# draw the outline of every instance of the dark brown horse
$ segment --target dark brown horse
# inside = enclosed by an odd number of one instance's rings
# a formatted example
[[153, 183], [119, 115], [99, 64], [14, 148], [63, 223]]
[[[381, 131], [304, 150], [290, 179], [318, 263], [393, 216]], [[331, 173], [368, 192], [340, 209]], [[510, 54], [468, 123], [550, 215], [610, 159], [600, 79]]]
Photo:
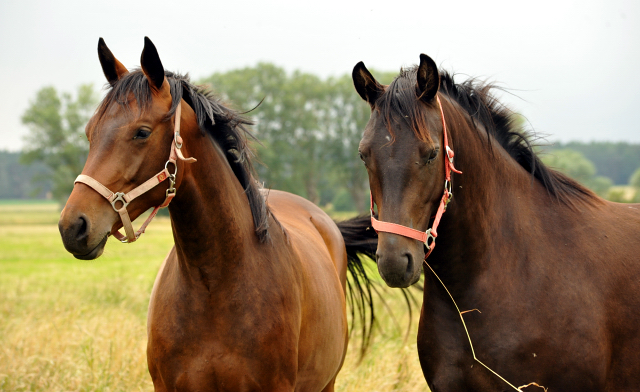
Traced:
[[297, 196], [280, 191], [264, 192], [251, 174], [246, 125], [250, 122], [181, 75], [165, 72], [154, 45], [146, 37], [139, 70], [129, 72], [113, 55], [101, 39], [98, 46], [99, 58], [111, 88], [86, 128], [90, 146], [89, 157], [60, 218], [59, 227], [65, 248], [79, 259], [94, 259], [102, 253], [107, 238], [124, 225], [127, 235], [117, 237], [132, 243], [138, 236], [127, 222], [151, 207], [169, 204], [175, 246], [166, 258], [155, 281], [149, 306], [147, 359], [156, 391], [332, 391], [336, 376], [344, 361], [348, 338], [345, 298], [347, 270], [357, 273], [349, 280], [360, 290], [350, 295], [362, 300], [359, 305], [370, 305], [366, 277], [357, 272], [363, 272], [355, 252], [375, 249], [375, 239], [366, 232], [368, 221], [352, 220], [338, 227], [320, 208]]
[[[437, 230], [437, 244], [427, 261], [448, 288], [463, 314], [478, 359], [515, 386], [511, 387], [473, 359], [469, 341], [452, 300], [430, 269], [425, 266], [424, 299], [418, 334], [418, 350], [423, 372], [431, 391], [509, 391], [533, 382], [552, 391], [640, 391], [640, 205], [610, 203], [575, 182], [541, 163], [521, 129], [514, 124], [512, 114], [491, 95], [491, 85], [470, 81], [455, 85], [451, 75], [439, 72], [433, 60], [422, 54], [419, 66], [404, 70], [389, 86], [379, 84], [361, 62], [352, 71], [356, 90], [373, 110], [360, 145], [360, 153], [368, 171], [373, 200], [377, 204], [379, 221], [393, 223], [424, 231], [429, 229], [444, 192], [446, 153], [443, 138], [443, 119], [447, 128], [449, 145], [455, 152], [455, 167], [463, 172], [452, 176], [453, 197]], [[392, 287], [406, 287], [419, 278], [426, 247], [415, 239], [380, 231], [377, 258], [379, 270], [386, 282]]]

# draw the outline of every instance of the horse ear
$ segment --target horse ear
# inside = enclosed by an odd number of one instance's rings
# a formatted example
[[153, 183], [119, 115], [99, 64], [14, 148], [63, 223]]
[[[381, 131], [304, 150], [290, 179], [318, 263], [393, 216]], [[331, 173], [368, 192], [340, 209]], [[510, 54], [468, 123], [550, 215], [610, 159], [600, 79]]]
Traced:
[[107, 46], [103, 38], [99, 38], [98, 47], [98, 54], [101, 65], [105, 76], [108, 81], [112, 86], [124, 75], [128, 74], [128, 71], [124, 65], [116, 59], [112, 53]]
[[428, 56], [424, 54], [420, 54], [420, 64], [417, 73], [417, 93], [419, 98], [426, 103], [430, 102], [435, 96], [438, 91], [440, 84], [440, 76], [435, 62]]
[[165, 79], [164, 69], [155, 46], [148, 37], [145, 37], [145, 44], [141, 56], [141, 67], [143, 72], [149, 81], [151, 86], [157, 90], [161, 90]]
[[375, 80], [375, 79], [365, 66], [362, 61], [357, 63], [353, 70], [352, 75], [354, 85], [356, 90], [363, 100], [367, 101], [371, 107], [374, 107], [376, 101], [384, 91], [384, 87]]

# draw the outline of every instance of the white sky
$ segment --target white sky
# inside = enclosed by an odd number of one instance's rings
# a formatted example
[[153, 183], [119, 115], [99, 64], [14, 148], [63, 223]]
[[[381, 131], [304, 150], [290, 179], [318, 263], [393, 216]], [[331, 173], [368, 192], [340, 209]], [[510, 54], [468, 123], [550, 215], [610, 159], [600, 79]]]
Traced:
[[325, 76], [349, 73], [360, 59], [370, 68], [393, 71], [418, 62], [420, 53], [426, 53], [447, 70], [497, 81], [521, 98], [504, 96], [504, 101], [527, 117], [536, 131], [551, 140], [598, 140], [640, 142], [640, 0], [524, 1], [505, 0], [419, 1], [241, 1], [158, 0], [145, 4], [133, 0], [89, 1], [1, 0], [0, 8], [0, 150], [20, 150], [27, 130], [19, 119], [41, 86], [53, 85], [60, 91], [74, 92], [81, 83], [93, 83], [97, 88], [105, 84], [96, 49], [99, 36], [103, 37], [117, 58], [130, 68], [138, 66], [144, 35], [149, 36], [155, 44], [166, 69], [190, 73], [194, 80], [214, 73], [268, 61], [290, 70], [299, 69]]

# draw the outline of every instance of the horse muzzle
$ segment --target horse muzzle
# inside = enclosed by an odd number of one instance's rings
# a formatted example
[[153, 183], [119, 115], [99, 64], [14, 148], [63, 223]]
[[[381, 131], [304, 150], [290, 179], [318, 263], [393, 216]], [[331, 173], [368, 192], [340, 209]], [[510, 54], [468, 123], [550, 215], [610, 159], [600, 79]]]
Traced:
[[401, 246], [405, 239], [395, 235], [382, 234], [379, 238], [379, 245], [376, 254], [376, 260], [379, 273], [388, 286], [392, 287], [405, 288], [419, 281], [424, 254], [417, 254], [417, 246]]
[[92, 218], [82, 211], [77, 210], [69, 205], [72, 204], [68, 202], [61, 214], [58, 226], [62, 241], [66, 250], [78, 259], [89, 260], [97, 258], [102, 254], [109, 235], [113, 219], [98, 219]]

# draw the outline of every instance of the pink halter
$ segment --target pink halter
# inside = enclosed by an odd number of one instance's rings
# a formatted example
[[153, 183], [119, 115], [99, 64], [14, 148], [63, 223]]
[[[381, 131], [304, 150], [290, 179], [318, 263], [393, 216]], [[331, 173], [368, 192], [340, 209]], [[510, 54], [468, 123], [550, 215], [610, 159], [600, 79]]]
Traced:
[[[171, 145], [170, 156], [168, 160], [165, 164], [165, 168], [145, 182], [127, 193], [119, 192], [113, 192], [92, 177], [82, 174], [76, 178], [74, 184], [79, 182], [89, 186], [109, 201], [116, 212], [120, 215], [127, 236], [125, 236], [118, 231], [113, 236], [124, 243], [131, 243], [137, 240], [144, 232], [149, 223], [156, 215], [160, 208], [167, 207], [176, 194], [175, 183], [177, 170], [176, 159], [191, 163], [196, 161], [195, 157], [185, 158], [180, 150], [183, 144], [180, 132], [181, 104], [177, 105], [175, 114], [174, 131], [174, 138]], [[153, 211], [137, 232], [134, 231], [126, 206], [134, 199], [152, 189], [167, 179], [170, 181], [169, 186], [165, 193], [166, 197], [163, 203], [155, 207]], [[174, 173], [170, 173], [167, 167], [171, 163], [174, 167]], [[119, 202], [123, 203], [119, 209], [116, 205]]]
[[435, 247], [435, 240], [437, 237], [437, 228], [449, 202], [452, 196], [451, 175], [451, 171], [461, 174], [462, 172], [456, 169], [453, 164], [454, 152], [448, 145], [447, 132], [445, 119], [440, 99], [436, 96], [442, 119], [444, 144], [447, 157], [445, 160], [445, 182], [443, 195], [436, 213], [432, 227], [428, 229], [424, 232], [401, 225], [393, 223], [380, 221], [375, 218], [373, 208], [374, 205], [372, 195], [370, 197], [370, 206], [372, 227], [378, 232], [386, 232], [403, 236], [421, 241], [427, 246], [428, 250], [425, 256], [425, 261]]

